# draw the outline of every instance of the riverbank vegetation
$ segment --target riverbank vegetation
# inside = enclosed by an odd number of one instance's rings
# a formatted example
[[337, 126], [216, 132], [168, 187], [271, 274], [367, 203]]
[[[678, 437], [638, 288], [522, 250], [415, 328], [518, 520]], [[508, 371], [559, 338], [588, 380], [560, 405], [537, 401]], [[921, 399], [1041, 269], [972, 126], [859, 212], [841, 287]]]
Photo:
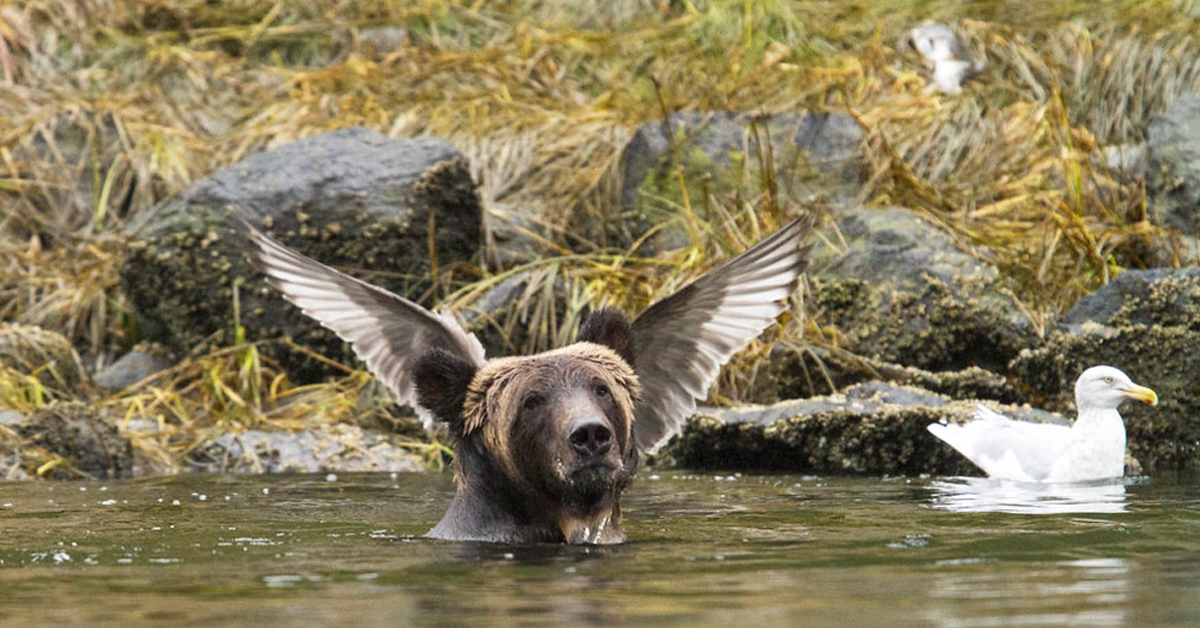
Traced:
[[[957, 3], [699, 0], [382, 2], [375, 0], [276, 2], [177, 0], [21, 0], [0, 10], [0, 318], [57, 332], [72, 342], [87, 373], [100, 369], [142, 340], [117, 283], [127, 223], [198, 179], [256, 152], [315, 133], [358, 124], [398, 138], [431, 135], [447, 138], [468, 156], [492, 221], [519, 209], [543, 223], [547, 253], [578, 256], [548, 265], [547, 282], [565, 279], [576, 295], [601, 295], [633, 312], [758, 237], [782, 215], [822, 207], [822, 199], [782, 198], [772, 185], [753, 195], [705, 200], [732, 216], [767, 214], [765, 222], [737, 220], [746, 230], [632, 267], [603, 243], [578, 236], [572, 227], [603, 209], [620, 151], [639, 125], [678, 111], [833, 111], [852, 114], [867, 131], [867, 175], [858, 201], [871, 206], [909, 206], [946, 230], [962, 248], [996, 265], [1009, 279], [1031, 322], [1042, 327], [1124, 268], [1189, 263], [1177, 239], [1148, 221], [1143, 180], [1108, 166], [1112, 156], [1140, 145], [1146, 122], [1179, 94], [1200, 88], [1199, 8], [1188, 2]], [[176, 365], [132, 389], [106, 395], [10, 367], [0, 370], [0, 404], [28, 413], [54, 400], [83, 398], [115, 422], [153, 416], [163, 428], [133, 443], [165, 471], [176, 470], [212, 432], [254, 426], [301, 427], [322, 421], [395, 422], [398, 410], [360, 402], [371, 380], [358, 370], [327, 384], [299, 388], [248, 344], [197, 355], [176, 356]], [[952, 23], [987, 68], [954, 96], [929, 91], [920, 58], [902, 42], [909, 29], [929, 18]], [[439, 296], [463, 308], [506, 269], [485, 249], [473, 285], [446, 283]], [[717, 392], [733, 398], [749, 389], [768, 348], [755, 346], [742, 355]], [[835, 343], [799, 307], [787, 320], [788, 336]], [[24, 442], [27, 471], [46, 474], [57, 465]], [[522, 300], [528, 319], [546, 327], [544, 298]], [[0, 440], [21, 440], [0, 424]]]

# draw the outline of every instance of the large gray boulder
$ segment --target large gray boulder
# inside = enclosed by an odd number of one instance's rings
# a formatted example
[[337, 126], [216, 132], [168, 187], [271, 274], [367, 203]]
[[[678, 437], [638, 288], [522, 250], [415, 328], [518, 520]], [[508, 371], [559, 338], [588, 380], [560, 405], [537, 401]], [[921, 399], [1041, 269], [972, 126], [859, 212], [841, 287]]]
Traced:
[[1146, 188], [1150, 217], [1155, 224], [1179, 229], [1185, 236], [1200, 236], [1200, 96], [1186, 95], [1180, 97], [1164, 112], [1151, 118], [1147, 131], [1147, 169]]
[[961, 251], [943, 231], [906, 209], [896, 207], [880, 210], [853, 207], [845, 209], [836, 218], [836, 231], [826, 239], [842, 238], [840, 244], [816, 248], [808, 275], [812, 281], [814, 306], [823, 320], [836, 328], [846, 350], [871, 358], [932, 371], [955, 371], [974, 366], [1000, 372], [1035, 336], [996, 269]]
[[[322, 355], [341, 361], [350, 360], [349, 347], [286, 303], [249, 268], [242, 239], [233, 230], [232, 216], [239, 214], [293, 248], [332, 266], [351, 270], [368, 281], [428, 304], [432, 269], [474, 259], [480, 243], [481, 205], [464, 156], [447, 142], [433, 138], [398, 141], [362, 128], [349, 128], [296, 141], [253, 156], [200, 181], [129, 226], [130, 250], [121, 272], [121, 285], [131, 302], [143, 339], [160, 342], [183, 356], [214, 339], [228, 341], [235, 321], [234, 290], [239, 284], [237, 317], [251, 339], [287, 335]], [[308, 381], [326, 371], [320, 363], [292, 352], [275, 356], [285, 360], [296, 377]]]
[[[624, 220], [609, 222], [608, 242], [624, 247], [663, 223], [683, 217], [685, 203], [691, 206], [694, 215], [703, 220], [715, 218], [709, 211], [709, 195], [728, 203], [726, 196], [740, 194], [754, 197], [766, 191], [783, 198], [800, 199], [816, 194], [833, 195], [854, 193], [864, 173], [862, 154], [863, 131], [848, 115], [827, 113], [756, 115], [731, 112], [681, 112], [641, 126], [623, 150], [619, 166], [618, 206]], [[680, 223], [661, 230], [645, 244], [642, 253], [653, 254], [687, 244], [687, 229]]]

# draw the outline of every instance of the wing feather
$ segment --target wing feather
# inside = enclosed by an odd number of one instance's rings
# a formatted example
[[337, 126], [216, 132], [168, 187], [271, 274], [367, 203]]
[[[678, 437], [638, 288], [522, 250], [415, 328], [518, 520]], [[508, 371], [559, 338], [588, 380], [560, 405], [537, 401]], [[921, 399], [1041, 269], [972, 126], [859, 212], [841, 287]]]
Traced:
[[632, 324], [635, 352], [635, 369], [642, 384], [643, 398], [636, 411], [635, 428], [637, 445], [642, 452], [654, 454], [679, 430], [698, 402], [704, 398], [723, 365], [771, 324], [786, 307], [784, 301], [795, 289], [800, 274], [807, 266], [807, 248], [799, 245], [812, 228], [811, 216], [805, 216], [790, 223], [774, 234], [643, 312]]
[[431, 348], [438, 347], [475, 366], [482, 366], [485, 360], [484, 350], [476, 337], [463, 329], [451, 315], [433, 312], [410, 300], [352, 277], [285, 247], [242, 221], [239, 228], [251, 244], [250, 257], [254, 264], [287, 301], [352, 345], [355, 352], [373, 374], [390, 389], [399, 403], [417, 406], [415, 388], [411, 378], [412, 365], [415, 359]]

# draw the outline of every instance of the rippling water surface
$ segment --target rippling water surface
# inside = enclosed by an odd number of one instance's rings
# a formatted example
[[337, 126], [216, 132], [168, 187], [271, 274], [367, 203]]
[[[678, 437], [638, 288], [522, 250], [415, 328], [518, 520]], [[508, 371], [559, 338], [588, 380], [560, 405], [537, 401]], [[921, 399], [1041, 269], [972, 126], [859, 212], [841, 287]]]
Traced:
[[213, 625], [304, 626], [609, 625], [763, 626], [781, 624], [927, 626], [1081, 625], [1200, 626], [1200, 482], [1193, 478], [1159, 478], [1073, 487], [1037, 487], [972, 478], [922, 479], [819, 478], [784, 475], [704, 475], [649, 470], [640, 474], [625, 503], [630, 542], [619, 547], [507, 546], [445, 543], [420, 537], [438, 520], [452, 493], [449, 474], [240, 477], [198, 476], [117, 482], [0, 484], [0, 623], [7, 625]]

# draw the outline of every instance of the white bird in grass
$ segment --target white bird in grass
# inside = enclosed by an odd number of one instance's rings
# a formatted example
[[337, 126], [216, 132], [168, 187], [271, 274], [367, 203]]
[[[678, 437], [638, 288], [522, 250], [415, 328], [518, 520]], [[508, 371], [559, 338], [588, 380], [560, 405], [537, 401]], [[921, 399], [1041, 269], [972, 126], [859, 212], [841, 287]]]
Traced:
[[1126, 439], [1125, 426], [1117, 408], [1126, 398], [1157, 405], [1157, 394], [1152, 390], [1134, 383], [1125, 373], [1111, 366], [1095, 366], [1084, 371], [1076, 381], [1075, 392], [1078, 417], [1071, 426], [1015, 421], [980, 405], [969, 423], [951, 424], [944, 421], [928, 425], [926, 429], [975, 463], [992, 478], [1031, 482], [1082, 482], [1123, 476]]
[[984, 70], [987, 62], [983, 60], [972, 60], [969, 53], [960, 42], [956, 33], [945, 24], [927, 20], [909, 32], [906, 39], [911, 46], [925, 59], [926, 63], [932, 70], [932, 81], [925, 91], [939, 91], [949, 94], [957, 94], [961, 92], [961, 84], [967, 78]]

